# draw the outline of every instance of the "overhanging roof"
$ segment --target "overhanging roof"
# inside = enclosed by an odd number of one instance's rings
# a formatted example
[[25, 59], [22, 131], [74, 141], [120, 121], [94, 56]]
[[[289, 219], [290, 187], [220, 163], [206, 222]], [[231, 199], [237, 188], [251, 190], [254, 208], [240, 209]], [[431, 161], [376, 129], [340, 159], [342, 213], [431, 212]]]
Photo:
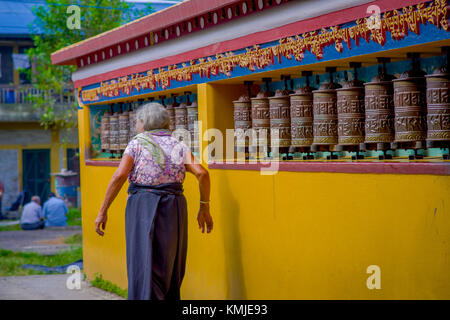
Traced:
[[186, 0], [178, 4], [133, 21], [124, 25], [64, 48], [52, 54], [52, 63], [61, 65], [66, 64], [76, 64], [76, 58], [80, 57], [98, 50], [105, 49], [113, 44], [127, 41], [137, 37], [187, 20], [223, 7], [239, 2], [240, 0]]

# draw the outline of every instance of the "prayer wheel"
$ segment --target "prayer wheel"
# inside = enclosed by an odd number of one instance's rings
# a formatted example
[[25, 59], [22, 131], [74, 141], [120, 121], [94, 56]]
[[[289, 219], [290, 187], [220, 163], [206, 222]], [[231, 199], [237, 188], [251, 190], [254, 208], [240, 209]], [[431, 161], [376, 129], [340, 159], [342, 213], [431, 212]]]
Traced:
[[450, 144], [450, 103], [449, 99], [450, 89], [450, 76], [446, 65], [438, 68], [430, 75], [425, 76], [427, 85], [427, 136], [426, 138], [428, 147], [432, 147], [449, 148]]
[[252, 81], [245, 81], [244, 84], [247, 85], [247, 93], [240, 96], [238, 100], [233, 101], [234, 126], [235, 132], [235, 150], [238, 154], [238, 158], [242, 157], [244, 154], [246, 158], [249, 156], [249, 147], [251, 144], [251, 130], [252, 126], [251, 111], [251, 87], [253, 83]]
[[130, 125], [129, 118], [129, 112], [126, 110], [119, 114], [119, 148], [122, 153], [126, 148], [129, 140]]
[[188, 105], [184, 102], [183, 102], [176, 107], [174, 107], [175, 123], [175, 129], [178, 130], [188, 130], [187, 115], [187, 111], [186, 106]]
[[357, 69], [362, 63], [350, 63], [354, 68], [354, 79], [350, 81], [346, 81], [342, 87], [343, 88], [336, 89], [337, 99], [338, 131], [338, 139], [339, 149], [342, 151], [359, 151], [360, 144], [364, 142], [365, 111], [364, 106], [364, 89], [363, 82], [357, 79]]
[[[175, 108], [176, 105], [177, 107], [177, 103], [175, 97], [173, 98], [174, 102], [173, 103], [169, 103], [166, 107], [169, 117], [169, 129], [170, 131], [174, 131], [176, 128]], [[165, 97], [166, 96], [161, 96], [161, 101], [164, 101]]]
[[[273, 142], [281, 148], [286, 148], [290, 147], [291, 143], [291, 134], [290, 111], [290, 92], [287, 90], [276, 90], [275, 95], [269, 98], [270, 116], [270, 123], [271, 135]], [[275, 132], [278, 130], [278, 133]]]
[[[340, 88], [339, 84], [334, 83], [332, 74], [336, 69], [326, 68], [330, 75], [330, 82], [321, 84], [318, 90], [313, 90], [313, 129], [314, 137], [313, 144], [314, 150], [323, 151], [336, 151], [335, 148], [338, 142], [338, 135], [337, 98], [336, 89]], [[335, 156], [331, 155], [330, 158], [336, 158]]]
[[119, 113], [114, 111], [110, 117], [110, 151], [112, 154], [117, 153], [119, 153], [120, 149], [119, 125]]
[[291, 127], [291, 151], [294, 152], [298, 150], [301, 151], [305, 151], [309, 152], [313, 141], [313, 96], [312, 91], [314, 88], [309, 87], [309, 76], [313, 74], [310, 72], [303, 72], [302, 74], [306, 76], [306, 86], [297, 89], [295, 93], [290, 95], [290, 105]]
[[364, 84], [365, 88], [365, 137], [364, 141], [366, 149], [373, 150], [380, 150], [384, 151], [390, 148], [390, 144], [394, 139], [394, 113], [393, 90], [393, 76], [386, 74], [385, 63], [382, 70], [379, 74], [372, 78], [370, 82]]
[[[136, 118], [137, 106], [135, 103], [133, 109], [129, 111], [129, 123], [130, 127], [129, 132], [129, 141], [131, 141], [137, 133], [136, 130]], [[141, 101], [138, 103], [142, 103]]]
[[394, 86], [394, 97], [395, 119], [394, 124], [395, 132], [394, 145], [400, 148], [406, 148], [418, 149], [424, 147], [427, 134], [426, 119], [426, 105], [425, 90], [426, 88], [425, 79], [421, 73], [414, 70], [403, 72], [399, 79], [393, 80]]
[[252, 141], [252, 148], [255, 149], [259, 146], [261, 152], [266, 154], [268, 150], [268, 146], [270, 146], [270, 109], [268, 96], [270, 95], [269, 87], [268, 85], [272, 79], [269, 78], [263, 78], [263, 82], [265, 83], [265, 90], [258, 93], [255, 97], [251, 98], [251, 111], [252, 127], [256, 136], [255, 141]]
[[236, 135], [236, 146], [238, 151], [242, 151], [249, 146], [249, 142], [246, 138], [247, 130], [252, 127], [251, 116], [251, 103], [250, 98], [248, 94], [243, 94], [245, 95], [240, 96], [238, 100], [233, 101], [234, 113], [234, 124]]
[[106, 110], [103, 115], [101, 121], [101, 146], [102, 152], [108, 152], [110, 148], [110, 121], [111, 113]]
[[286, 76], [281, 76], [285, 83], [283, 90], [276, 90], [275, 95], [269, 98], [270, 118], [270, 133], [272, 142], [271, 144], [272, 148], [275, 145], [279, 147], [281, 153], [288, 152], [289, 148], [291, 144], [291, 132], [290, 109], [290, 96], [291, 92], [287, 89], [287, 81], [290, 78]]
[[191, 135], [191, 149], [193, 153], [197, 153], [197, 155], [199, 151], [198, 122], [198, 107], [197, 102], [193, 101], [191, 104], [187, 106], [187, 113], [188, 129]]

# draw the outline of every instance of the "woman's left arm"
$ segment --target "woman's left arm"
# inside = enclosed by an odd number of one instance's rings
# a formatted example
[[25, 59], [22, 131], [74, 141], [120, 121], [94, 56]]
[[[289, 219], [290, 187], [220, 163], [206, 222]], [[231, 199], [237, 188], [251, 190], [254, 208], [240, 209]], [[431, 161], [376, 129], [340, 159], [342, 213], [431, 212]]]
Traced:
[[100, 236], [104, 236], [104, 231], [106, 227], [107, 215], [107, 211], [121, 189], [123, 185], [127, 179], [133, 167], [134, 161], [132, 157], [127, 154], [124, 154], [119, 166], [113, 175], [111, 179], [107, 188], [105, 197], [101, 206], [100, 211], [95, 222], [95, 230]]

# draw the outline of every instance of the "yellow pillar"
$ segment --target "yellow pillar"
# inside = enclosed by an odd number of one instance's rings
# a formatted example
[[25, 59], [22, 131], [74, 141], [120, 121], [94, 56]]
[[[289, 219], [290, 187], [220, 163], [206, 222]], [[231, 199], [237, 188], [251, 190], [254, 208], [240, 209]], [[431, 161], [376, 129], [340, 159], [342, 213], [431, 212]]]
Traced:
[[[223, 136], [223, 155], [226, 156], [226, 129], [234, 129], [233, 110], [233, 106], [232, 101], [237, 100], [241, 95], [245, 93], [246, 88], [242, 85], [228, 84], [212, 84], [204, 83], [198, 85], [198, 98], [199, 118], [202, 122], [202, 130], [200, 138], [202, 150], [206, 150], [208, 143], [205, 133], [206, 130], [215, 128], [221, 131]], [[207, 163], [207, 159], [203, 157], [203, 163]]]

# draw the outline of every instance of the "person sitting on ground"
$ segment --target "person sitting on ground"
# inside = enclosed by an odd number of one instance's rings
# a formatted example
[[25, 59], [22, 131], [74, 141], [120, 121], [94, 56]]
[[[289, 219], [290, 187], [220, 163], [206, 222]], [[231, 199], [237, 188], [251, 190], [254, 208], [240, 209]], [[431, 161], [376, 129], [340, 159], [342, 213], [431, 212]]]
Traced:
[[22, 213], [20, 221], [20, 225], [23, 230], [35, 230], [44, 228], [44, 217], [42, 213], [40, 202], [40, 197], [35, 195], [31, 198], [31, 202], [27, 203], [24, 207]]
[[43, 212], [46, 219], [45, 225], [46, 227], [55, 226], [66, 226], [67, 217], [66, 216], [68, 209], [64, 201], [65, 200], [60, 199], [56, 197], [55, 193], [51, 192], [49, 195], [49, 199], [44, 203]]

